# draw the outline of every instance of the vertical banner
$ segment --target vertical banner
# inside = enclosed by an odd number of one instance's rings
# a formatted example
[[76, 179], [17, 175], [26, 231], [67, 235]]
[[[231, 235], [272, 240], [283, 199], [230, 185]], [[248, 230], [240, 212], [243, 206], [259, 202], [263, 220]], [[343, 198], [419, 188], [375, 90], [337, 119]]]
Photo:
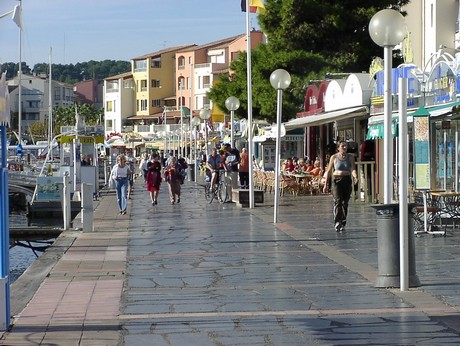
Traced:
[[429, 135], [429, 113], [425, 108], [421, 107], [413, 114], [414, 136], [414, 162], [415, 168], [414, 173], [415, 185], [415, 189], [420, 190], [427, 190], [431, 188], [430, 154]]

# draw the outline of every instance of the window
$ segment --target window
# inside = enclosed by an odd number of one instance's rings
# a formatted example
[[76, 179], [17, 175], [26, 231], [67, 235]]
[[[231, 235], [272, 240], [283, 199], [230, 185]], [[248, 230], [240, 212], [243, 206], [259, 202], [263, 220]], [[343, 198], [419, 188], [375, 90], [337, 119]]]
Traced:
[[161, 68], [161, 58], [154, 58], [156, 59], [152, 59], [151, 63], [151, 67], [154, 68]]
[[107, 119], [106, 122], [106, 130], [109, 131], [113, 131], [114, 126], [113, 124], [113, 120], [109, 119]]
[[185, 69], [185, 58], [184, 56], [180, 56], [179, 58], [178, 56], [178, 69]]
[[27, 101], [28, 107], [29, 108], [39, 108], [39, 106], [40, 102], [38, 101]]
[[161, 107], [161, 100], [159, 99], [156, 99], [152, 100], [152, 107]]
[[134, 88], [134, 81], [132, 80], [125, 80], [127, 81], [123, 81], [123, 86], [125, 89], [128, 88]]
[[106, 87], [106, 91], [109, 92], [118, 92], [119, 90], [119, 86], [118, 81], [114, 81], [112, 82], [107, 82]]
[[113, 110], [113, 102], [111, 101], [107, 101], [106, 104], [106, 111], [108, 112], [112, 112]]
[[191, 89], [190, 78], [191, 77], [187, 77], [186, 80], [186, 87], [187, 89]]
[[206, 107], [211, 108], [210, 106], [210, 102], [209, 98], [205, 96], [204, 98], [203, 96], [203, 107]]
[[178, 83], [178, 89], [180, 90], [185, 88], [185, 86], [184, 81], [185, 81], [184, 77], [180, 77], [182, 78], [179, 78]]
[[145, 72], [147, 69], [147, 60], [138, 60], [134, 61], [134, 72]]
[[210, 76], [203, 76], [203, 88], [210, 88], [211, 84], [210, 86]]
[[61, 97], [60, 88], [54, 88], [54, 98], [56, 101], [61, 100]]
[[147, 80], [141, 80], [140, 83], [141, 83], [141, 87], [140, 91], [147, 91]]
[[32, 113], [28, 112], [25, 118], [25, 119], [31, 121], [35, 121], [40, 119], [39, 113]]
[[160, 88], [160, 81], [158, 80], [152, 80], [151, 83], [152, 88]]
[[140, 111], [146, 111], [148, 106], [147, 99], [144, 99], [140, 100]]

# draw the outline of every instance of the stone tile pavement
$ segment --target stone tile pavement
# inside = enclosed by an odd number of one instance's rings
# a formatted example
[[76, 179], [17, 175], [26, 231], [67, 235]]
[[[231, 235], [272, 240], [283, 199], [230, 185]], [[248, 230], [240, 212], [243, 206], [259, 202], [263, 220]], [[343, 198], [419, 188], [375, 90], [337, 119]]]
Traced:
[[95, 232], [70, 231], [62, 235], [51, 249], [33, 265], [19, 282], [12, 287], [12, 312], [14, 316], [12, 329], [3, 335], [0, 344], [9, 345], [441, 345], [460, 345], [460, 307], [459, 231], [449, 232], [447, 237], [423, 236], [415, 239], [417, 270], [422, 286], [402, 293], [399, 289], [379, 289], [374, 287], [377, 270], [377, 243], [375, 213], [368, 205], [351, 204], [347, 231], [339, 234], [333, 230], [331, 197], [327, 196], [284, 196], [280, 198], [279, 223], [273, 224], [273, 195], [265, 194], [265, 203], [253, 209], [241, 208], [232, 203], [206, 203], [201, 186], [188, 182], [184, 186], [180, 205], [169, 205], [166, 186], [162, 186], [158, 206], [152, 206], [141, 184], [138, 180], [127, 216], [118, 215], [113, 192], [105, 193], [95, 204]]

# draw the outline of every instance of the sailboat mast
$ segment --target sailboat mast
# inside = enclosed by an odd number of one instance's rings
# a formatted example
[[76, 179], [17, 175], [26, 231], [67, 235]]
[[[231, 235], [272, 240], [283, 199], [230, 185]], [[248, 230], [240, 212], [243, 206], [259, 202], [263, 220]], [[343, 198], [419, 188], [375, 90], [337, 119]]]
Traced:
[[53, 120], [52, 107], [53, 109], [52, 100], [52, 51], [52, 47], [50, 47], [49, 60], [49, 76], [48, 80], [49, 86], [49, 91], [48, 100], [49, 106], [48, 127], [48, 142], [50, 146], [53, 138]]

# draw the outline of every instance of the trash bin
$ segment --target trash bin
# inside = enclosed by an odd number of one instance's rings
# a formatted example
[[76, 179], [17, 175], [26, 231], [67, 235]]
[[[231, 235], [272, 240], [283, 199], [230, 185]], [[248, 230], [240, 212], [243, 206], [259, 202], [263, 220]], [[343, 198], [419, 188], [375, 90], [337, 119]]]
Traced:
[[[400, 243], [399, 220], [399, 204], [377, 204], [371, 206], [376, 210], [377, 222], [377, 236], [378, 258], [378, 276], [375, 283], [375, 287], [381, 287], [385, 288], [396, 287], [400, 287]], [[409, 287], [418, 287], [421, 285], [416, 273], [414, 235], [413, 228], [413, 211], [415, 204], [409, 202], [408, 207], [409, 211], [408, 216], [408, 242], [409, 264]]]
[[188, 165], [188, 181], [193, 182], [195, 181], [195, 164], [191, 163], [189, 164]]

